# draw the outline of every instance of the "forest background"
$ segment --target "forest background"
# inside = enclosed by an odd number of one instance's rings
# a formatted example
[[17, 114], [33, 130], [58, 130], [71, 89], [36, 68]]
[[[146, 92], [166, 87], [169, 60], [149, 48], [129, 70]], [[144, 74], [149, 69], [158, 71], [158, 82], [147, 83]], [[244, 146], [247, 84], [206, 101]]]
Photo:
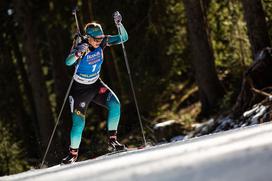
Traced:
[[[72, 10], [75, 5], [79, 7], [78, 17], [81, 28], [90, 21], [95, 21], [101, 24], [106, 34], [117, 35], [117, 30], [113, 22], [112, 13], [117, 10], [123, 15], [123, 23], [129, 34], [129, 39], [125, 44], [136, 92], [147, 141], [156, 144], [157, 140], [153, 128], [155, 124], [169, 120], [174, 120], [179, 123], [184, 135], [193, 130], [195, 123], [203, 122], [212, 116], [216, 116], [231, 111], [240, 92], [244, 72], [253, 62], [259, 51], [271, 45], [272, 25], [272, 2], [268, 0], [139, 0], [132, 1], [128, 0], [80, 0], [76, 1], [32, 0], [1, 0], [0, 5], [1, 21], [0, 38], [0, 175], [16, 173], [35, 167], [40, 163], [54, 126], [70, 81], [73, 74], [73, 67], [66, 67], [64, 61], [70, 50], [76, 30], [76, 25]], [[122, 112], [119, 129], [119, 139], [127, 145], [138, 146], [142, 144], [141, 131], [133, 99], [121, 46], [114, 46], [105, 49], [105, 59], [101, 74], [102, 79], [113, 89], [120, 99]], [[82, 160], [91, 158], [105, 153], [107, 142], [105, 124], [107, 115], [107, 111], [100, 107], [92, 104], [89, 109], [80, 150]], [[71, 118], [68, 102], [65, 108], [48, 154], [47, 161], [48, 165], [59, 163], [61, 159], [67, 152], [69, 144], [69, 133], [71, 125]]]

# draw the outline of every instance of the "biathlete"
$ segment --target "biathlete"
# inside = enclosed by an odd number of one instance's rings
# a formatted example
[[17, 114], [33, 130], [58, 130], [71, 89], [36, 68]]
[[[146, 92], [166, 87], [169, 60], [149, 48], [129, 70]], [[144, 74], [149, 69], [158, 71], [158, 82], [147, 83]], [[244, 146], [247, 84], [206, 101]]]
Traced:
[[67, 164], [75, 162], [77, 160], [79, 148], [85, 123], [86, 112], [90, 102], [93, 102], [100, 106], [105, 107], [108, 111], [107, 126], [109, 142], [109, 151], [113, 151], [126, 150], [127, 148], [122, 144], [117, 141], [117, 132], [120, 116], [120, 102], [115, 94], [100, 78], [100, 72], [103, 61], [103, 51], [105, 47], [119, 44], [128, 40], [128, 35], [124, 27], [121, 22], [122, 18], [119, 12], [114, 12], [114, 21], [120, 31], [118, 35], [104, 35], [101, 25], [95, 22], [89, 23], [84, 28], [86, 40], [80, 43], [74, 48], [73, 47], [69, 55], [66, 59], [66, 66], [76, 65], [75, 72], [73, 77], [74, 81], [72, 85], [70, 94], [69, 95], [69, 99], [72, 116], [72, 128], [70, 134], [70, 141], [69, 154], [62, 161], [63, 164]]

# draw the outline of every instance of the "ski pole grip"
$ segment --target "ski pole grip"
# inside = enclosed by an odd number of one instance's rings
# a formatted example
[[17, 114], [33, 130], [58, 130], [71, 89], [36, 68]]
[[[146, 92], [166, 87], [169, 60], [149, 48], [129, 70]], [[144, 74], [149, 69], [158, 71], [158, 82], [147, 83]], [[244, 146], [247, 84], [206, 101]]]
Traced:
[[75, 15], [78, 10], [79, 10], [77, 6], [75, 6], [72, 11], [72, 14]]
[[79, 9], [78, 10], [77, 6], [73, 9], [72, 14], [74, 15], [76, 23], [77, 28], [77, 32], [80, 36], [81, 34], [80, 29], [77, 16], [77, 12]]
[[120, 11], [115, 11], [113, 14], [114, 21], [117, 27], [119, 27], [121, 25], [122, 17], [120, 13], [118, 12]]

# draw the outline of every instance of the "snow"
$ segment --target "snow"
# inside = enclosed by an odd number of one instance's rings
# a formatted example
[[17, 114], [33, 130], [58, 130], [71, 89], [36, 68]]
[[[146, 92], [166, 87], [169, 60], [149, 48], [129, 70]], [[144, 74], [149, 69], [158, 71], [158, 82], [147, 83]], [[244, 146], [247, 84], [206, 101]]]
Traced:
[[265, 106], [262, 105], [258, 108], [260, 109], [256, 112], [258, 113], [256, 114], [252, 117], [251, 121], [253, 124], [257, 124], [258, 123], [258, 119], [263, 115], [264, 115], [268, 107], [269, 106]]
[[178, 136], [174, 136], [176, 137], [171, 138], [170, 142], [182, 141], [185, 137], [186, 136], [180, 135]]
[[252, 120], [250, 121], [257, 124], [258, 122], [258, 118], [265, 114], [265, 113], [268, 108], [268, 106], [260, 105], [258, 106], [257, 106], [250, 110], [243, 113], [244, 118], [245, 117], [249, 117], [253, 115], [255, 115], [251, 118]]
[[245, 117], [249, 117], [255, 113], [258, 109], [258, 106], [256, 106], [254, 107], [250, 110], [243, 113], [244, 118]]
[[272, 164], [272, 123], [252, 126], [201, 137], [166, 144], [135, 151], [97, 158], [98, 159], [79, 162], [71, 165], [57, 166], [45, 169], [34, 170], [12, 176], [0, 177], [0, 181], [11, 180], [33, 180], [37, 181], [44, 180], [69, 180], [75, 180], [79, 181], [84, 180], [110, 180], [126, 181], [131, 180], [135, 181], [150, 180], [158, 181], [167, 180], [179, 181], [180, 180], [193, 181], [214, 180], [219, 181], [240, 180], [238, 181], [268, 180], [272, 178], [272, 174], [271, 170]]
[[154, 127], [154, 129], [159, 129], [157, 128], [168, 126], [173, 124], [174, 122], [175, 124], [175, 120], [169, 120], [161, 123], [157, 123]]

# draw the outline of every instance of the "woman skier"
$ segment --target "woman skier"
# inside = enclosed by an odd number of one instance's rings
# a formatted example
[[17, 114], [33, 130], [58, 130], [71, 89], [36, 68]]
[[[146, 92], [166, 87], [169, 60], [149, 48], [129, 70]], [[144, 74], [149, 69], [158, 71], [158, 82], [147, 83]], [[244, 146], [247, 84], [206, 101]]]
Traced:
[[90, 102], [94, 102], [98, 105], [105, 107], [108, 111], [107, 126], [109, 142], [109, 151], [113, 151], [126, 150], [125, 145], [121, 144], [117, 141], [117, 129], [120, 117], [120, 102], [115, 94], [100, 78], [100, 72], [103, 61], [103, 51], [106, 46], [116, 45], [128, 40], [128, 35], [124, 27], [121, 22], [122, 18], [119, 12], [115, 12], [113, 16], [116, 25], [120, 31], [118, 35], [104, 35], [101, 25], [95, 22], [89, 23], [84, 27], [86, 40], [79, 43], [76, 47], [72, 49], [69, 55], [66, 59], [66, 66], [76, 65], [75, 72], [73, 77], [74, 81], [72, 85], [70, 94], [69, 95], [69, 99], [73, 122], [70, 134], [70, 141], [69, 154], [62, 161], [63, 164], [67, 164], [75, 162], [77, 160], [79, 147], [81, 140], [83, 131], [85, 124], [86, 111]]

